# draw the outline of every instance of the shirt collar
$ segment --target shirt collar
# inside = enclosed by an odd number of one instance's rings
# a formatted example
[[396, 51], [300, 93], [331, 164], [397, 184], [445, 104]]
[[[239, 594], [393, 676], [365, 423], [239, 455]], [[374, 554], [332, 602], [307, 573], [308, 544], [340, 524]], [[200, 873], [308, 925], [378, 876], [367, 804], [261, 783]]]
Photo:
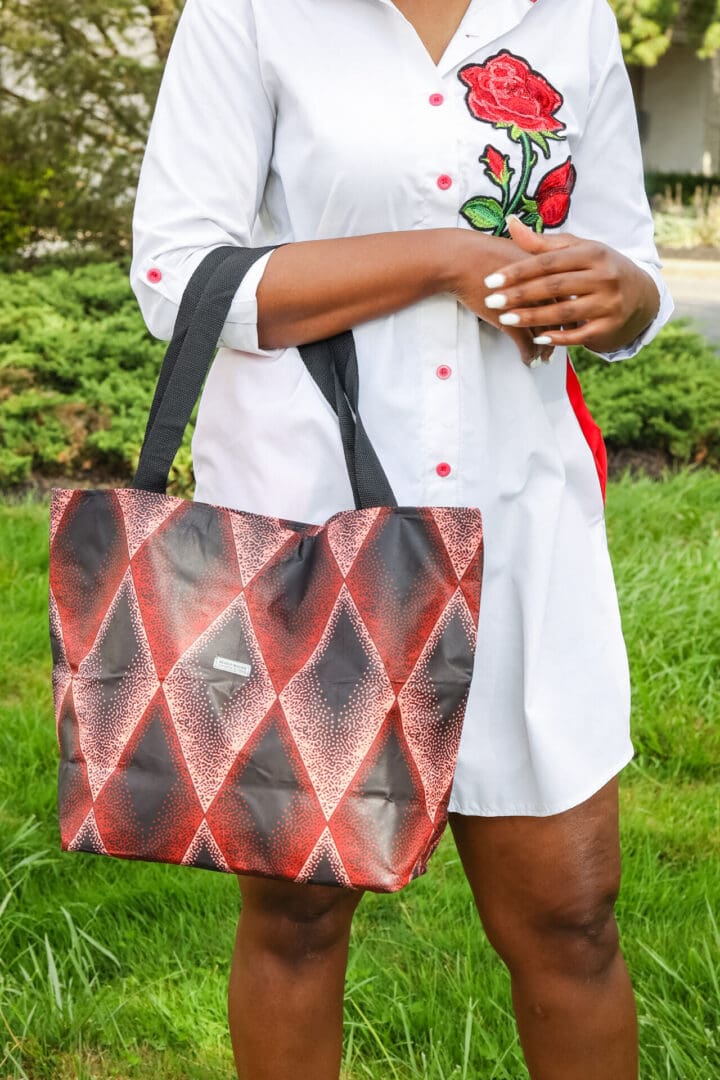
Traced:
[[[475, 52], [511, 30], [522, 21], [525, 17], [541, 0], [470, 0], [470, 4], [456, 33], [437, 67], [438, 74], [442, 77], [459, 65]], [[394, 0], [371, 0], [395, 8]], [[402, 13], [398, 9], [398, 15], [402, 18]], [[428, 62], [432, 65], [432, 60], [428, 56]]]
[[469, 7], [455, 36], [442, 59], [439, 68], [440, 74], [444, 75], [464, 61], [477, 50], [484, 47], [511, 30], [521, 22], [535, 6], [535, 0], [471, 0]]

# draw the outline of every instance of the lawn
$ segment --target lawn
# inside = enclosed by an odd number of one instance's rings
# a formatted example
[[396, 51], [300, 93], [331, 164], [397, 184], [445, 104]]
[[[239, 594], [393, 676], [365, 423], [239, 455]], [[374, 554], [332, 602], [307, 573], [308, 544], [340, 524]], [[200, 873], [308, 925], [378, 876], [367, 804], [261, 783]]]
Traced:
[[[211, 1080], [234, 1077], [224, 1006], [227, 975], [239, 906], [239, 891], [232, 875], [60, 853], [55, 810], [57, 756], [52, 709], [47, 611], [47, 503], [26, 500], [0, 503], [0, 701], [0, 1078]], [[622, 942], [637, 994], [643, 1080], [713, 1080], [720, 1075], [720, 937], [717, 910], [720, 893], [720, 697], [718, 693], [720, 646], [720, 474], [709, 470], [668, 475], [661, 481], [621, 479], [609, 485], [607, 520], [633, 677], [635, 758], [622, 774], [623, 883], [618, 911]], [[527, 1075], [516, 1037], [506, 970], [485, 939], [448, 830], [427, 874], [398, 895], [365, 895], [354, 920], [346, 994], [345, 1080], [520, 1080]]]

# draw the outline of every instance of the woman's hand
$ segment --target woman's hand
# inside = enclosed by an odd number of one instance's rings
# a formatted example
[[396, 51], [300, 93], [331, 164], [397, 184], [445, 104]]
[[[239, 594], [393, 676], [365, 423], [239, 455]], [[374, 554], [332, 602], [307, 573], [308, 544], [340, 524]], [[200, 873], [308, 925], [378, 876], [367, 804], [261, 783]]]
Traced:
[[533, 343], [533, 336], [542, 331], [531, 323], [521, 327], [503, 324], [499, 320], [504, 311], [485, 306], [485, 298], [489, 293], [484, 281], [487, 276], [501, 269], [506, 272], [510, 265], [518, 265], [533, 258], [533, 254], [524, 250], [512, 238], [494, 237], [461, 229], [453, 229], [448, 236], [452, 242], [445, 245], [444, 250], [449, 256], [451, 275], [446, 287], [456, 295], [458, 299], [481, 319], [502, 331], [514, 341], [525, 364], [529, 366], [542, 360], [549, 360], [555, 346]]
[[497, 313], [501, 325], [521, 330], [530, 327], [540, 330], [533, 337], [535, 343], [547, 346], [581, 344], [599, 352], [609, 352], [625, 346], [647, 327], [657, 313], [660, 301], [657, 288], [652, 278], [632, 261], [610, 246], [567, 233], [536, 233], [512, 214], [507, 218], [511, 239], [531, 257], [511, 260], [486, 277], [485, 283], [489, 290], [483, 297], [485, 310]]

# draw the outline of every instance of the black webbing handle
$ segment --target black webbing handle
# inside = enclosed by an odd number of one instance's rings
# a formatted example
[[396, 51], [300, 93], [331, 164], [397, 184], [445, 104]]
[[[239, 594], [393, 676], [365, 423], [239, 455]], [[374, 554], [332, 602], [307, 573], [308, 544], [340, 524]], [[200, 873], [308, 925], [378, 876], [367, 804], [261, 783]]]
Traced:
[[[218, 273], [223, 264], [234, 255], [242, 260], [238, 268], [238, 285], [253, 262], [271, 248], [245, 248], [223, 245], [208, 252], [195, 269], [184, 290], [173, 330], [173, 335], [161, 365], [132, 487], [165, 493], [170, 468], [184, 436], [184, 432], [215, 352], [225, 319], [219, 326], [211, 345], [209, 338], [213, 333], [214, 320], [209, 302], [211, 289], [221, 286]], [[232, 302], [234, 292], [228, 297], [227, 312]]]
[[383, 469], [365, 429], [358, 411], [359, 385], [357, 359], [352, 331], [348, 330], [324, 340], [300, 346], [299, 351], [309, 372], [338, 416], [346, 464], [357, 508], [372, 506], [396, 506], [397, 502]]
[[[187, 284], [181, 300], [173, 331], [173, 335], [162, 364], [150, 410], [143, 442], [144, 446], [155, 419], [157, 412], [187, 333], [194, 312], [205, 288], [210, 274], [224, 259], [228, 257], [233, 249], [227, 245], [210, 250], [201, 264], [203, 268], [201, 272], [194, 272]], [[262, 249], [257, 249], [262, 256]]]
[[[209, 252], [194, 271], [185, 289], [178, 312], [171, 341], [164, 357], [149, 415], [137, 469], [131, 487], [165, 493], [169, 472], [210, 366], [235, 293], [248, 269], [257, 259], [278, 245], [254, 248], [224, 245]], [[311, 375], [338, 416], [345, 458], [356, 507], [397, 505], [394, 495], [358, 414], [359, 389], [357, 360], [352, 332], [349, 330], [324, 340], [299, 347], [299, 352]]]

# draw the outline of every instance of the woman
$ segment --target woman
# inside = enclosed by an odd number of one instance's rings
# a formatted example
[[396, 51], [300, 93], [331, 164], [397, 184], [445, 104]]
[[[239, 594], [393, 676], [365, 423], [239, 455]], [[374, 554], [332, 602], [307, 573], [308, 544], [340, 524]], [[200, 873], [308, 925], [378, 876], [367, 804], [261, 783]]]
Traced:
[[[637, 1013], [613, 913], [620, 880], [617, 777], [631, 757], [627, 661], [604, 525], [605, 448], [580, 393], [566, 346], [581, 343], [609, 361], [629, 358], [654, 337], [673, 311], [653, 237], [633, 102], [612, 7], [604, 0], [187, 0], [168, 58], [144, 157], [135, 207], [132, 285], [150, 331], [168, 340], [185, 283], [208, 248], [223, 244], [283, 244], [256, 261], [235, 296], [203, 394], [192, 444], [197, 500], [315, 523], [353, 504], [335, 419], [294, 347], [353, 327], [358, 355], [363, 420], [400, 504], [478, 505], [484, 516], [486, 553], [477, 660], [449, 807], [452, 831], [488, 938], [509, 969], [519, 1034], [532, 1080], [629, 1080], [637, 1076]], [[337, 1079], [341, 1056], [343, 988], [351, 919], [361, 893], [241, 876], [242, 909], [230, 979], [229, 1018], [238, 1073], [249, 1080]]]

